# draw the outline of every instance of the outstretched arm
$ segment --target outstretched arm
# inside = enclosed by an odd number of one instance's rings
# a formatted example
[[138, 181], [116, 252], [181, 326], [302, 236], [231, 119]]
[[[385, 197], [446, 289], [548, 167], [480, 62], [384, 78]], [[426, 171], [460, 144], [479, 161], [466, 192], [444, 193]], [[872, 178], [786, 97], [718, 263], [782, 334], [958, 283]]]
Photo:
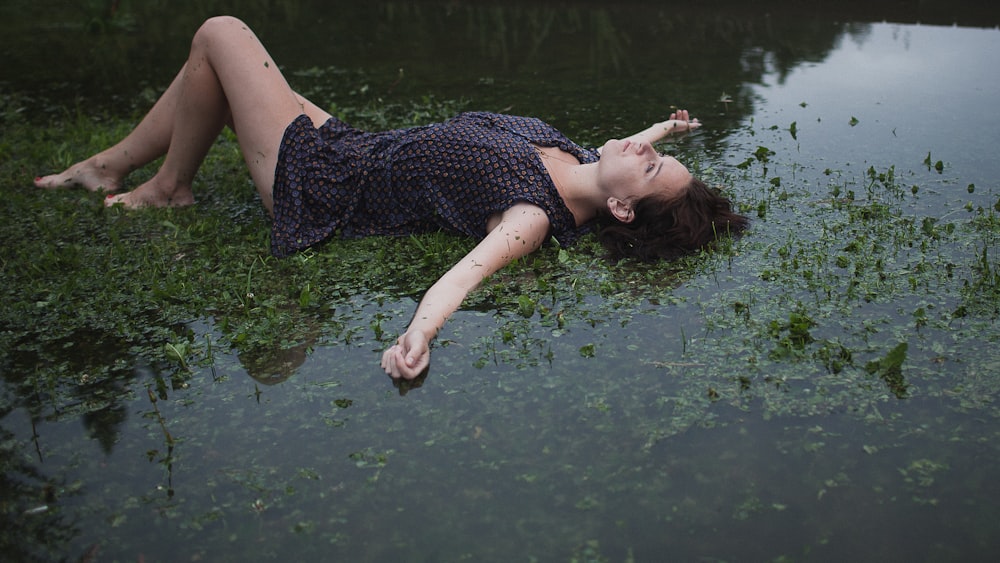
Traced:
[[700, 127], [701, 123], [697, 118], [690, 118], [688, 110], [678, 110], [670, 114], [669, 119], [652, 125], [648, 128], [629, 137], [627, 139], [633, 142], [644, 142], [652, 144], [673, 133], [686, 132]]
[[439, 279], [424, 295], [406, 332], [397, 339], [397, 343], [384, 352], [381, 362], [382, 369], [393, 378], [414, 379], [428, 367], [430, 359], [429, 345], [450, 315], [456, 311], [470, 291], [488, 277], [514, 260], [527, 255], [540, 247], [547, 236], [550, 224], [548, 218], [538, 206], [520, 202], [504, 212], [498, 225], [472, 250]]

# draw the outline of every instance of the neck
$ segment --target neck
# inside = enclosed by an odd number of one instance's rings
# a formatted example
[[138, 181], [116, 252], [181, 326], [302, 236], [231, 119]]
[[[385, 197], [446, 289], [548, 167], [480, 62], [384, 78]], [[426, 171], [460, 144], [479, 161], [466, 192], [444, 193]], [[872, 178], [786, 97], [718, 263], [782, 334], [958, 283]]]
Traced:
[[556, 187], [564, 203], [573, 215], [577, 226], [582, 225], [596, 217], [598, 210], [606, 207], [607, 195], [602, 193], [597, 182], [597, 163], [581, 164], [576, 157], [557, 148], [536, 146], [542, 163]]
[[574, 216], [577, 226], [581, 225], [593, 219], [596, 215], [598, 210], [605, 206], [607, 197], [598, 187], [596, 174], [597, 168], [596, 163], [586, 164], [573, 164], [563, 163], [550, 166], [549, 172], [562, 198], [564, 203]]

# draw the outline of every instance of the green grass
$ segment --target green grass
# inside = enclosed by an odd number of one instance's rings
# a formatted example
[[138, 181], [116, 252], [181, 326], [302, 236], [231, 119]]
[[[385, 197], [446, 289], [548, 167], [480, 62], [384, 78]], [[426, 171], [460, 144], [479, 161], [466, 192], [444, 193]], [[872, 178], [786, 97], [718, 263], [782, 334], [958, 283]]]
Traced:
[[[110, 144], [127, 132], [134, 120], [70, 115], [56, 126], [40, 128], [25, 119], [15, 100], [7, 99], [3, 108], [4, 136], [0, 182], [6, 203], [0, 241], [4, 246], [0, 343], [12, 370], [28, 374], [23, 385], [56, 389], [85, 371], [93, 379], [116, 377], [134, 361], [151, 364], [181, 380], [192, 364], [205, 361], [211, 347], [232, 347], [266, 366], [288, 350], [330, 339], [349, 341], [361, 330], [383, 343], [391, 341], [408, 320], [409, 309], [368, 319], [360, 312], [368, 303], [415, 298], [472, 246], [472, 240], [442, 234], [333, 242], [280, 261], [268, 255], [268, 219], [256, 199], [233, 136], [224, 134], [207, 159], [194, 187], [198, 204], [189, 208], [131, 211], [103, 208], [101, 195], [78, 191], [48, 191], [31, 188], [32, 175], [60, 169]], [[578, 317], [606, 317], [609, 311], [572, 311], [588, 295], [604, 295], [614, 302], [639, 302], [668, 291], [677, 266], [616, 269], [604, 263], [593, 240], [567, 253], [552, 246], [498, 274], [468, 300], [467, 308], [518, 311], [525, 317], [540, 316], [542, 323], [564, 323]], [[462, 105], [427, 99], [408, 107], [341, 109], [340, 114], [374, 127], [407, 125], [442, 119]], [[208, 344], [186, 326], [193, 320], [212, 318], [225, 335], [225, 341]], [[130, 177], [133, 186], [148, 176], [156, 163]], [[516, 337], [508, 329], [502, 339], [509, 343]]]
[[[4, 99], [0, 175], [6, 207], [0, 241], [4, 245], [0, 345], [15, 370], [29, 372], [24, 385], [58, 388], [60, 380], [82, 371], [113, 378], [118, 363], [109, 359], [137, 357], [179, 378], [219, 347], [233, 347], [265, 367], [281, 359], [283, 352], [325, 341], [349, 341], [361, 334], [383, 344], [392, 340], [408, 319], [409, 304], [472, 245], [471, 240], [445, 235], [333, 242], [281, 261], [268, 254], [268, 221], [247, 178], [234, 138], [224, 135], [208, 158], [194, 187], [199, 203], [191, 208], [131, 212], [103, 208], [100, 195], [76, 191], [43, 191], [29, 187], [36, 172], [59, 169], [110, 144], [128, 130], [133, 121], [108, 117], [69, 116], [56, 126], [40, 127], [26, 119], [15, 98]], [[568, 323], [626, 325], [633, 315], [672, 315], [670, 303], [696, 307], [704, 334], [682, 337], [683, 357], [717, 357], [733, 375], [720, 382], [713, 371], [698, 393], [740, 404], [752, 396], [784, 397], [768, 392], [798, 380], [846, 392], [833, 405], [849, 403], [854, 389], [873, 385], [867, 365], [916, 335], [926, 344], [909, 352], [919, 365], [955, 347], [943, 341], [961, 333], [978, 340], [978, 330], [993, 334], [998, 302], [997, 209], [968, 207], [957, 220], [914, 215], [908, 206], [919, 190], [902, 186], [893, 167], [880, 172], [870, 167], [859, 180], [827, 169], [828, 197], [818, 199], [780, 179], [774, 150], [761, 146], [726, 175], [711, 168], [701, 171], [712, 180], [744, 186], [739, 201], [745, 212], [757, 215], [754, 231], [744, 241], [724, 243], [718, 252], [660, 266], [606, 265], [592, 239], [569, 251], [549, 247], [501, 272], [470, 297], [466, 309], [503, 311], [512, 315], [489, 341], [471, 345], [479, 368], [500, 355], [518, 362], [537, 362], [545, 347], [532, 329], [533, 322], [558, 332]], [[426, 99], [408, 106], [338, 108], [341, 115], [372, 127], [402, 126], [440, 119], [462, 107], [462, 103]], [[226, 341], [209, 343], [186, 327], [196, 319], [213, 319]], [[809, 412], [814, 406], [797, 395], [778, 409]], [[362, 310], [387, 301], [402, 304], [373, 316]], [[581, 343], [580, 354], [589, 358], [602, 352], [591, 343]], [[906, 397], [911, 386], [896, 381], [892, 393]], [[720, 289], [709, 285], [721, 275], [730, 278]], [[145, 169], [134, 176], [137, 183], [150, 173]], [[677, 358], [656, 358], [670, 366]]]
[[[473, 294], [438, 342], [427, 400], [393, 404], [371, 379], [345, 380], [344, 373], [377, 373], [377, 355], [405, 326], [421, 293], [473, 245], [473, 240], [441, 234], [332, 242], [281, 261], [268, 255], [268, 225], [231, 135], [219, 139], [196, 182], [197, 206], [132, 212], [103, 208], [101, 195], [77, 191], [43, 191], [30, 187], [34, 174], [59, 169], [112, 143], [129, 129], [133, 119], [69, 114], [50, 126], [30, 121], [11, 96], [0, 105], [0, 190], [4, 199], [0, 265], [0, 360], [7, 390], [0, 413], [22, 408], [50, 420], [101, 419], [139, 410], [151, 444], [147, 459], [170, 473], [177, 443], [182, 453], [200, 449], [218, 433], [234, 438], [253, 431], [240, 424], [203, 429], [205, 413], [185, 406], [230, 405], [211, 383], [250, 374], [256, 400], [283, 396], [264, 387], [291, 376], [317, 348], [373, 350], [363, 365], [313, 365], [300, 386], [286, 386], [289, 406], [278, 409], [291, 422], [273, 422], [267, 432], [350, 429], [323, 437], [352, 450], [347, 460], [365, 480], [335, 507], [346, 519], [383, 489], [413, 478], [404, 466], [423, 454], [404, 453], [412, 424], [424, 429], [422, 451], [514, 479], [516, 488], [555, 491], [580, 470], [593, 483], [613, 483], [623, 490], [671, 491], [671, 480], [646, 485], [623, 478], [661, 456], [664, 445], [702, 450], [701, 445], [669, 439], [756, 419], [782, 427], [784, 459], [822, 465], [827, 474], [801, 477], [794, 486], [816, 497], [870, 476], [832, 452], [902, 452], [900, 460], [882, 453], [876, 462], [890, 465], [886, 489], [912, 492], [913, 503], [938, 502], [927, 482], [944, 471], [943, 454], [898, 450], [899, 440], [917, 434], [940, 445], [982, 440], [992, 432], [934, 422], [904, 407], [934, 402], [962, 415], [995, 420], [1000, 379], [995, 357], [1000, 311], [1000, 204], [969, 204], [928, 211], [922, 200], [928, 190], [891, 165], [854, 172], [812, 169], [780, 150], [758, 145], [747, 155], [732, 155], [733, 166], [687, 158], [711, 182], [731, 186], [741, 209], [755, 219], [747, 237], [668, 265], [607, 264], [592, 237], [568, 251], [551, 245], [498, 273]], [[253, 452], [235, 452], [246, 466], [223, 475], [270, 505], [293, 504], [293, 487], [316, 492], [311, 477], [274, 475]], [[362, 126], [393, 127], [441, 119], [464, 105], [429, 98], [403, 107], [363, 103], [335, 111]], [[468, 420], [527, 420], [497, 433], [524, 445], [506, 451], [515, 459], [459, 455], [473, 430], [452, 428], [466, 411], [479, 413]], [[785, 510], [786, 498], [741, 482], [728, 509], [736, 521], [762, 522]], [[215, 518], [241, 519], [245, 504], [187, 508], [167, 503], [163, 510], [196, 529]], [[571, 501], [573, 512], [621, 517], [607, 488]], [[825, 427], [840, 413], [875, 430], [860, 444]], [[343, 456], [322, 446], [309, 473], [338, 479]], [[296, 524], [296, 533], [350, 540], [339, 531], [317, 531], [314, 523], [326, 505]], [[603, 548], [583, 528], [573, 557], [597, 557]], [[708, 506], [683, 506], [677, 522], [716, 521]], [[710, 448], [689, 455], [699, 474], [720, 470]], [[31, 475], [32, 465], [8, 454], [3, 461], [6, 474]], [[441, 465], [432, 473], [444, 485], [464, 470]], [[626, 455], [594, 458], [593, 451], [635, 445]], [[112, 523], [146, 508], [146, 501], [108, 516]], [[399, 499], [419, 505], [443, 497], [429, 492]], [[45, 496], [42, 487], [18, 492], [28, 500]], [[114, 432], [97, 436], [110, 453]], [[581, 429], [565, 431], [567, 416]], [[47, 445], [58, 452], [73, 445]]]

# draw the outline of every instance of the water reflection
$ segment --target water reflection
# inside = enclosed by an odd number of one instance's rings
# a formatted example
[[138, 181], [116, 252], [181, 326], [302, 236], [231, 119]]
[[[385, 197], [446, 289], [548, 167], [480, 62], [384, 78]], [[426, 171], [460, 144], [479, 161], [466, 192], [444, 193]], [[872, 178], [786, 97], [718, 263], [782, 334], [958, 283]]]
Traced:
[[[30, 413], [33, 424], [44, 420], [73, 420], [80, 416], [89, 433], [102, 447], [106, 454], [110, 454], [116, 441], [119, 429], [127, 419], [127, 410], [122, 402], [128, 400], [128, 391], [135, 380], [135, 372], [130, 366], [136, 362], [135, 358], [119, 352], [125, 346], [121, 339], [107, 335], [83, 334], [70, 334], [64, 339], [38, 346], [31, 343], [23, 343], [8, 355], [3, 375], [5, 395], [19, 397], [11, 404]], [[39, 457], [44, 448], [39, 447]]]
[[[0, 510], [0, 549], [11, 561], [29, 561], [59, 557], [81, 532], [73, 515], [59, 510], [59, 502], [70, 499], [80, 493], [68, 486], [62, 477], [55, 477], [51, 473], [62, 473], [61, 469], [55, 466], [47, 468], [44, 461], [43, 447], [38, 441], [35, 420], [29, 424], [33, 434], [26, 440], [23, 430], [24, 426], [18, 425], [15, 432], [7, 428], [12, 419], [20, 414], [14, 409], [5, 408], [0, 411]], [[27, 455], [32, 441], [38, 458], [37, 464]]]
[[[385, 96], [403, 68], [405, 78], [393, 97], [402, 98], [431, 94], [444, 98], [474, 98], [479, 110], [511, 107], [543, 117], [562, 117], [560, 124], [624, 121], [618, 126], [633, 129], [636, 117], [662, 116], [666, 104], [685, 105], [702, 115], [719, 113], [715, 102], [723, 92], [740, 101], [743, 85], [758, 83], [767, 71], [775, 71], [780, 79], [800, 63], [821, 61], [844, 32], [863, 35], [866, 21], [910, 21], [997, 25], [996, 12], [976, 2], [974, 6], [922, 2], [910, 12], [884, 9], [877, 3], [840, 5], [834, 18], [817, 8], [779, 2], [734, 3], [718, 6], [631, 3], [547, 2], [319, 2], [290, 0], [248, 3], [215, 2], [181, 10], [164, 3], [89, 2], [77, 7], [20, 1], [5, 3], [7, 32], [0, 37], [5, 60], [0, 81], [56, 107], [70, 100], [99, 105], [127, 103], [146, 89], [161, 90], [184, 58], [191, 33], [207, 15], [228, 12], [241, 16], [257, 30], [280, 63], [290, 70], [318, 67], [364, 68], [370, 73], [374, 96]], [[726, 107], [728, 123], [735, 123], [750, 110], [743, 101]], [[605, 119], [579, 119], [580, 112], [601, 112]], [[32, 47], [42, 42], [44, 51]]]
[[[641, 128], [673, 106], [686, 107], [712, 125], [696, 140], [679, 149], [682, 157], [718, 156], [732, 148], [727, 135], [755, 113], [760, 97], [754, 85], [783, 84], [794, 71], [825, 60], [844, 40], [865, 43], [873, 22], [884, 20], [992, 26], [1000, 22], [995, 10], [978, 3], [921, 2], [902, 11], [868, 3], [851, 3], [832, 14], [820, 9], [779, 2], [732, 3], [715, 6], [632, 3], [466, 2], [316, 2], [289, 0], [251, 3], [218, 2], [182, 10], [160, 3], [119, 4], [94, 2], [79, 10], [19, 1], [7, 4], [11, 29], [0, 37], [5, 59], [0, 84], [24, 94], [29, 111], [62, 111], [67, 105], [127, 112], [147, 108], [183, 60], [191, 33], [206, 15], [230, 11], [250, 22], [292, 78], [295, 86], [326, 107], [387, 106], [425, 97], [468, 100], [471, 108], [536, 115], [569, 132], [579, 142], [594, 144]], [[361, 70], [362, 74], [346, 80], [343, 73], [331, 72], [302, 76], [309, 69]], [[48, 46], [44, 52], [30, 47], [41, 40]], [[856, 78], [876, 84], [885, 78]]]
[[[371, 350], [341, 346], [329, 323], [303, 324], [287, 350], [248, 348], [185, 376], [174, 366], [146, 367], [116, 335], [75, 334], [50, 348], [3, 354], [1, 552], [17, 559], [77, 554], [107, 533], [111, 557], [132, 558], [144, 549], [182, 559], [260, 555], [260, 546], [305, 557], [332, 549], [353, 559], [391, 559], [421, 549], [458, 559], [496, 538], [506, 557], [530, 544], [546, 561], [591, 548], [599, 537], [604, 549], [662, 557], [664, 529], [671, 549], [695, 559], [706, 544], [735, 559], [751, 544], [761, 560], [819, 550], [834, 560], [855, 546], [859, 507], [881, 519], [862, 534], [890, 556], [900, 542], [918, 556], [926, 544], [882, 532], [905, 528], [916, 498], [920, 536], [940, 539], [935, 554], [988, 553], [995, 536], [996, 508], [975, 498], [996, 499], [994, 468], [982, 466], [963, 474], [967, 460], [996, 457], [993, 426], [931, 409], [909, 427], [902, 404], [882, 401], [880, 392], [920, 392], [944, 354], [914, 362], [906, 373], [885, 369], [842, 404], [817, 392], [800, 413], [855, 411], [877, 422], [859, 438], [856, 419], [790, 417], [772, 424], [750, 417], [759, 403], [806, 393], [793, 382], [770, 394], [763, 383], [717, 373], [710, 388], [689, 389], [682, 382], [718, 366], [637, 362], [709, 338], [719, 315], [696, 296], [668, 320], [650, 315], [625, 328], [621, 319], [597, 319], [569, 327], [583, 342], [529, 320], [471, 310], [454, 325], [465, 333], [436, 357], [443, 381], [397, 403], [370, 380]], [[997, 138], [990, 65], [997, 42], [989, 31], [886, 24], [882, 20], [996, 25], [981, 3], [951, 16], [955, 3], [918, 3], [916, 13], [881, 12], [877, 3], [839, 5], [834, 18], [812, 6], [749, 3], [723, 9], [635, 4], [336, 2], [262, 1], [237, 5], [291, 71], [336, 67], [364, 70], [343, 84], [338, 73], [298, 76], [334, 103], [392, 103], [427, 94], [470, 98], [475, 106], [539, 114], [595, 142], [662, 114], [664, 103], [694, 100], [713, 127], [677, 149], [716, 165], [748, 156], [734, 147], [764, 143], [798, 166], [780, 185], [790, 191], [820, 188], [802, 199], [814, 209], [829, 205], [824, 170], [920, 161], [936, 134], [965, 147]], [[11, 1], [3, 7], [5, 18], [3, 93], [17, 91], [69, 113], [94, 102], [124, 99], [164, 85], [203, 11], [236, 11], [237, 3], [215, 2], [182, 13], [164, 3], [65, 5]], [[941, 219], [941, 200], [959, 210], [970, 200], [990, 206], [992, 195], [954, 195], [955, 178], [995, 178], [996, 163], [976, 151], [955, 149], [947, 161], [962, 173], [932, 182], [908, 169], [910, 182], [942, 193], [906, 204]], [[962, 381], [982, 391], [950, 390], [978, 408], [995, 395], [995, 373], [987, 369]], [[959, 526], [941, 525], [931, 507], [941, 499], [962, 506]], [[987, 286], [992, 265], [985, 242], [966, 257]], [[761, 224], [780, 254], [784, 231], [807, 228], [794, 220]], [[747, 398], [718, 405], [705, 397], [730, 382], [739, 385]], [[717, 305], [746, 311], [747, 327], [761, 290], [755, 285], [737, 300]], [[795, 527], [779, 548], [760, 540], [777, 525]], [[193, 342], [217, 330], [205, 323], [175, 331]], [[965, 307], [996, 315], [996, 304], [973, 292]], [[612, 361], [594, 365], [579, 352], [595, 342]], [[842, 102], [863, 97], [867, 105], [854, 126]], [[734, 284], [722, 274], [685, 281], [713, 288]], [[497, 333], [513, 335], [509, 355], [496, 354]], [[921, 344], [932, 336], [906, 325], [899, 332]], [[386, 542], [372, 542], [373, 530], [389, 530]], [[935, 110], [951, 103], [944, 125]], [[776, 164], [760, 180], [768, 190]], [[754, 118], [776, 129], [746, 127]], [[956, 317], [942, 331], [965, 328]], [[52, 389], [25, 381], [57, 381]], [[405, 534], [417, 520], [422, 533]]]

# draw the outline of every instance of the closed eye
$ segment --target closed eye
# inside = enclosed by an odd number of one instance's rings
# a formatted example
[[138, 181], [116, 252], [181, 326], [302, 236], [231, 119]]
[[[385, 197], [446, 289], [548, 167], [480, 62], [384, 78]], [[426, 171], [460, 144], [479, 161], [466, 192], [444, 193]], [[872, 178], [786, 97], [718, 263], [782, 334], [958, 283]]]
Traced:
[[[659, 164], [658, 166], [655, 162], [651, 162], [647, 167], [646, 172], [647, 174], [657, 167], [662, 168], [664, 158], [665, 158], [666, 154], [662, 152], [657, 152], [658, 160]], [[660, 171], [657, 169], [657, 173]]]

